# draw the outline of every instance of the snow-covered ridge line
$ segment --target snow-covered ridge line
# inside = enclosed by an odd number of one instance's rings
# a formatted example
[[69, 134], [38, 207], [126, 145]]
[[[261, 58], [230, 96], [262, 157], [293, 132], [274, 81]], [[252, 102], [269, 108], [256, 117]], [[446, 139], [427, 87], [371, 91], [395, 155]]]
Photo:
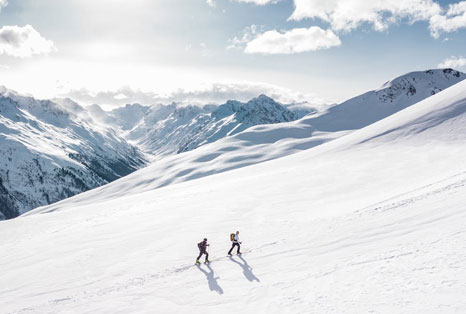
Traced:
[[[410, 106], [419, 99], [424, 99], [466, 78], [464, 73], [448, 69], [409, 73], [394, 79], [377, 90], [369, 92], [351, 99], [324, 112], [310, 114], [299, 120], [285, 123], [255, 126], [237, 134], [198, 148], [194, 151], [159, 159], [143, 171], [136, 172], [125, 178], [126, 183], [123, 187], [115, 184], [105, 186], [87, 194], [90, 199], [104, 198], [109, 195], [117, 195], [122, 192], [130, 194], [139, 193], [150, 190], [256, 164], [262, 162], [292, 154], [317, 146], [350, 133], [354, 129], [348, 129], [348, 123], [359, 123], [353, 126], [358, 128], [379, 120]], [[349, 117], [339, 120], [339, 115], [344, 111]], [[318, 128], [325, 129], [331, 127], [333, 122], [332, 132], [324, 132]], [[392, 95], [390, 101], [386, 96]], [[328, 121], [322, 126], [322, 121]], [[417, 89], [415, 94], [412, 89]]]
[[96, 105], [87, 109], [69, 99], [39, 100], [2, 88], [0, 96], [0, 153], [5, 161], [0, 164], [0, 219], [12, 218], [41, 205], [46, 205], [100, 186], [129, 174], [145, 165], [147, 159], [153, 159], [154, 155], [143, 154], [140, 148], [145, 148], [149, 145], [159, 145], [150, 153], [158, 155], [179, 153], [239, 132], [253, 125], [264, 123], [275, 123], [296, 120], [299, 116], [264, 95], [245, 103], [231, 101], [219, 107], [207, 106], [203, 109], [192, 106], [167, 105], [147, 106], [133, 105], [117, 109], [110, 114], [103, 111]]
[[0, 95], [0, 218], [11, 218], [39, 206], [49, 204], [97, 187], [126, 175], [145, 165], [146, 161], [143, 154], [135, 147], [131, 145], [111, 128], [96, 124], [83, 107], [73, 102], [56, 102], [49, 100], [39, 100], [2, 88]]
[[158, 157], [189, 151], [198, 147], [241, 132], [248, 128], [256, 125], [273, 124], [294, 121], [313, 111], [312, 109], [305, 110], [301, 108], [288, 110], [289, 105], [283, 105], [264, 95], [261, 95], [245, 103], [231, 100], [221, 105], [207, 105], [203, 107], [177, 104], [144, 106], [137, 104], [129, 105], [106, 112], [95, 105], [89, 108], [98, 114], [103, 122], [121, 129], [128, 140], [147, 152]]
[[379, 88], [375, 90], [367, 92], [330, 108], [326, 111], [316, 114], [310, 122], [316, 129], [323, 131], [330, 131], [353, 130], [362, 128], [391, 115], [435, 94], [447, 88], [460, 82], [466, 78], [466, 74], [452, 69], [436, 69], [434, 70], [411, 72], [391, 80], [385, 83]]
[[[310, 150], [309, 154], [319, 154], [323, 151], [338, 148], [351, 147], [359, 143], [366, 142], [376, 143], [379, 138], [392, 138], [395, 142], [400, 131], [412, 128], [401, 123], [407, 121], [412, 124], [413, 132], [417, 137], [424, 136], [423, 142], [443, 140], [437, 136], [447, 133], [451, 140], [453, 136], [462, 137], [461, 133], [454, 135], [447, 132], [429, 133], [429, 130], [436, 130], [437, 126], [428, 123], [436, 120], [439, 125], [445, 126], [444, 118], [457, 112], [462, 114], [464, 104], [460, 102], [458, 109], [456, 103], [450, 104], [442, 111], [435, 111], [437, 107], [446, 105], [438, 99], [450, 99], [451, 95], [460, 99], [466, 89], [463, 81], [418, 103], [362, 129], [354, 131], [348, 130], [337, 132], [322, 132], [316, 129], [312, 124], [315, 118], [311, 115], [297, 121], [272, 125], [256, 126], [248, 129], [234, 136], [228, 137], [190, 152], [174, 156], [165, 157], [155, 163], [120, 180], [89, 192], [81, 196], [69, 200], [70, 203], [84, 205], [90, 202], [110, 200], [122, 194], [129, 196], [146, 192], [178, 183], [189, 181], [279, 158], [278, 161], [287, 160], [280, 157], [300, 152], [304, 150]], [[431, 112], [439, 118], [427, 117], [423, 120], [413, 121], [406, 114], [412, 111], [417, 112]], [[388, 125], [396, 125], [398, 129], [392, 130], [385, 129], [381, 127], [387, 125], [387, 121], [391, 121]], [[64, 205], [60, 203], [48, 208], [52, 211]], [[366, 130], [372, 130], [375, 135], [369, 136]], [[291, 157], [288, 163], [293, 166], [294, 162]], [[400, 133], [408, 140], [410, 136]], [[406, 117], [400, 120], [397, 116]], [[41, 208], [33, 212], [41, 212]]]
[[241, 132], [256, 125], [273, 124], [293, 121], [306, 115], [306, 124], [311, 125], [314, 130], [326, 132], [335, 132], [359, 129], [393, 114], [445, 89], [465, 79], [464, 73], [451, 69], [437, 69], [408, 73], [384, 83], [381, 87], [350, 99], [342, 103], [330, 107], [324, 111], [317, 111], [311, 108], [305, 110], [289, 105], [279, 104], [269, 97], [262, 95], [245, 103], [231, 100], [220, 106], [208, 105], [202, 107], [176, 104], [145, 106], [134, 104], [106, 112], [96, 105], [90, 108], [105, 122], [122, 130], [126, 139], [152, 155], [159, 157], [192, 150], [198, 147]]
[[[97, 105], [85, 108], [69, 99], [39, 100], [23, 96], [3, 88], [0, 106], [0, 133], [5, 144], [2, 151], [5, 161], [0, 166], [0, 203], [3, 207], [0, 219], [13, 217], [37, 206], [49, 204], [84, 191], [98, 187], [132, 172], [145, 164], [144, 159], [156, 160], [151, 169], [155, 175], [146, 172], [147, 179], [144, 187], [139, 184], [121, 190], [128, 192], [138, 186], [139, 191], [157, 188], [222, 172], [277, 158], [319, 145], [384, 118], [442, 90], [466, 78], [463, 73], [449, 69], [442, 69], [409, 73], [385, 83], [382, 87], [351, 99], [322, 112], [309, 111], [278, 103], [264, 94], [245, 103], [231, 100], [220, 106], [208, 105], [201, 107], [175, 104], [146, 106], [135, 104], [105, 112]], [[188, 153], [199, 147], [203, 147], [198, 153]], [[138, 173], [133, 175], [131, 180], [137, 180]], [[113, 185], [101, 189], [111, 190]], [[296, 120], [308, 112], [304, 118]]]

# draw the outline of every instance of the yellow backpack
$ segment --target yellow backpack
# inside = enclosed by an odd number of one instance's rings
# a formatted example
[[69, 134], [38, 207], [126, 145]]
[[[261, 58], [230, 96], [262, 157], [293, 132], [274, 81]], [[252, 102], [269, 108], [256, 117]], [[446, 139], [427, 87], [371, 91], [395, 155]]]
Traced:
[[236, 234], [232, 233], [230, 235], [230, 241], [234, 241], [235, 235]]

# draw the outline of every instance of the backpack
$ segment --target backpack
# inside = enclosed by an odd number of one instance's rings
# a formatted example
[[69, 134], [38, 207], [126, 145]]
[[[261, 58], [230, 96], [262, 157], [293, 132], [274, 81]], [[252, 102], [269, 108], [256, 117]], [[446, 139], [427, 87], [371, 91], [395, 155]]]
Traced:
[[235, 235], [236, 234], [232, 233], [230, 235], [230, 241], [234, 241]]
[[199, 249], [203, 248], [202, 247], [202, 243], [204, 242], [200, 242], [197, 244]]

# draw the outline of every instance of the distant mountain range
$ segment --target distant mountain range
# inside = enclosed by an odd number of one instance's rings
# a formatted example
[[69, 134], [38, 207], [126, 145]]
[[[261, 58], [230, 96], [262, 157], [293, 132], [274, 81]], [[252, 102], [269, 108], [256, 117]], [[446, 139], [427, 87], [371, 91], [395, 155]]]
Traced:
[[146, 106], [136, 104], [106, 112], [96, 105], [85, 108], [69, 99], [40, 100], [20, 95], [3, 87], [0, 94], [0, 219], [13, 218], [36, 207], [52, 203], [100, 186], [126, 175], [146, 165], [149, 160], [194, 149], [199, 146], [239, 132], [253, 125], [284, 122], [296, 120], [301, 116], [293, 112], [266, 96], [261, 96], [246, 103], [230, 101], [220, 106], [207, 106], [203, 108], [178, 104]]
[[288, 109], [283, 105], [264, 95], [260, 95], [246, 103], [230, 100], [220, 106], [212, 105], [207, 105], [203, 107], [189, 105], [183, 106], [178, 104], [143, 106], [136, 104], [130, 105], [107, 112], [103, 111], [98, 105], [91, 106], [90, 110], [98, 116], [105, 124], [114, 126], [122, 130], [125, 138], [135, 145], [151, 155], [159, 157], [191, 150], [208, 143], [214, 142], [222, 138], [236, 134], [254, 125], [283, 123], [296, 120], [313, 111], [311, 110], [306, 111], [300, 110], [296, 112]]
[[[416, 103], [466, 78], [466, 74], [450, 69], [408, 73], [386, 83], [380, 88], [318, 112], [311, 108], [304, 110], [281, 104], [264, 95], [255, 98], [246, 103], [231, 100], [222, 105], [191, 106], [178, 104], [146, 106], [134, 104], [104, 112], [97, 104], [86, 108], [68, 99], [40, 100], [20, 95], [4, 88], [0, 91], [0, 219], [13, 218], [36, 207], [52, 203], [111, 182], [153, 162], [153, 167], [164, 167], [174, 170], [163, 171], [159, 180], [151, 181], [150, 189], [244, 166], [296, 152], [322, 143], [375, 122]], [[163, 157], [189, 151], [224, 138], [217, 146], [206, 146], [203, 150], [204, 157], [196, 155], [181, 155], [167, 159]], [[246, 141], [249, 149], [240, 157], [229, 141]], [[224, 167], [219, 163], [214, 164], [214, 157], [238, 161]], [[180, 158], [190, 160], [190, 156], [195, 156], [194, 163], [185, 162], [178, 166]], [[280, 141], [282, 145], [269, 146]]]

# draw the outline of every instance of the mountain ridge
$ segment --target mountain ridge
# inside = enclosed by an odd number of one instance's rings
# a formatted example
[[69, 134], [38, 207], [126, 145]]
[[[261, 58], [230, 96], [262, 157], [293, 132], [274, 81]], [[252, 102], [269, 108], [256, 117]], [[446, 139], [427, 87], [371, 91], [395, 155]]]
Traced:
[[85, 109], [76, 104], [69, 102], [64, 106], [50, 100], [38, 100], [4, 89], [0, 94], [0, 210], [2, 218], [12, 218], [37, 206], [49, 204], [110, 182], [130, 173], [146, 164], [146, 160], [141, 152], [116, 134], [113, 129], [98, 127], [90, 123], [90, 117], [81, 116]]
[[[177, 104], [144, 106], [139, 104], [131, 104], [105, 112], [97, 104], [86, 108], [69, 99], [39, 100], [1, 88], [0, 105], [0, 141], [7, 144], [1, 152], [6, 161], [0, 167], [0, 206], [4, 208], [0, 218], [12, 218], [38, 205], [44, 205], [95, 188], [129, 174], [147, 164], [148, 160], [157, 162], [153, 169], [168, 169], [143, 189], [156, 188], [242, 167], [281, 157], [322, 144], [391, 115], [464, 79], [466, 74], [450, 69], [439, 69], [408, 73], [384, 83], [380, 88], [360, 95], [322, 111], [296, 111], [288, 110], [294, 105], [284, 105], [263, 94], [246, 102], [230, 100], [221, 105], [194, 106]], [[203, 146], [202, 155], [188, 153]], [[29, 182], [21, 187], [21, 181]], [[25, 159], [21, 154], [31, 156]], [[52, 186], [59, 186], [57, 192]]]

